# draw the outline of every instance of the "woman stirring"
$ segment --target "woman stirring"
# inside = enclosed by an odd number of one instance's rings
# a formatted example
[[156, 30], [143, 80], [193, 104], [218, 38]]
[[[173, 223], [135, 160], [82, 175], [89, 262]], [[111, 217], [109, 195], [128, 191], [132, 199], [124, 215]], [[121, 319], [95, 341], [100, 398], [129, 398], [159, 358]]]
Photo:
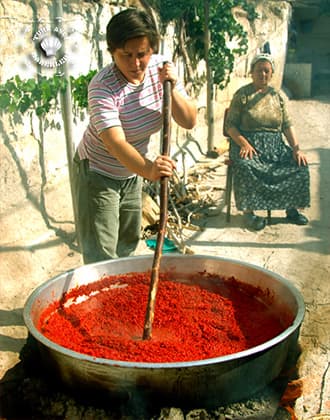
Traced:
[[[238, 89], [232, 99], [226, 120], [226, 130], [231, 138], [230, 157], [233, 162], [233, 180], [235, 200], [237, 209], [243, 212], [245, 226], [256, 231], [264, 228], [266, 224], [265, 218], [255, 215], [253, 211], [262, 210], [286, 210], [286, 217], [290, 222], [300, 225], [307, 225], [308, 219], [297, 210], [310, 206], [309, 171], [305, 154], [301, 151], [290, 119], [285, 101], [279, 92], [269, 85], [274, 71], [274, 63], [272, 57], [268, 54], [259, 54], [252, 60], [251, 67], [252, 83]], [[284, 141], [283, 134], [288, 142]]]
[[74, 160], [75, 186], [75, 197], [78, 216], [77, 225], [80, 245], [85, 264], [108, 259], [128, 256], [133, 254], [140, 239], [142, 204], [142, 178], [155, 181], [164, 176], [171, 176], [176, 163], [169, 156], [159, 156], [152, 161], [146, 157], [150, 136], [161, 130], [162, 122], [163, 81], [171, 80], [172, 114], [175, 121], [182, 127], [190, 130], [196, 123], [196, 106], [186, 93], [184, 87], [177, 77], [173, 63], [165, 63], [165, 57], [158, 54], [159, 34], [153, 18], [142, 10], [130, 7], [112, 17], [107, 26], [107, 44], [112, 57], [112, 62], [95, 75], [88, 88], [88, 103], [90, 122], [78, 147]]

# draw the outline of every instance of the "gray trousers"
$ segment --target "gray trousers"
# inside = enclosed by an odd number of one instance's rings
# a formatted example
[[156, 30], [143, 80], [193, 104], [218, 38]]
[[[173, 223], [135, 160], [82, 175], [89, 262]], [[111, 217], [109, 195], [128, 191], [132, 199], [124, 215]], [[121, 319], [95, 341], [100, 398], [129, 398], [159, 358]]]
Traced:
[[133, 254], [139, 242], [141, 234], [142, 200], [142, 178], [137, 176], [124, 180], [118, 180], [104, 176], [89, 170], [89, 160], [80, 160], [76, 153], [74, 158], [73, 169], [74, 197], [77, 214], [77, 233], [79, 244], [85, 265], [103, 260], [129, 256]]

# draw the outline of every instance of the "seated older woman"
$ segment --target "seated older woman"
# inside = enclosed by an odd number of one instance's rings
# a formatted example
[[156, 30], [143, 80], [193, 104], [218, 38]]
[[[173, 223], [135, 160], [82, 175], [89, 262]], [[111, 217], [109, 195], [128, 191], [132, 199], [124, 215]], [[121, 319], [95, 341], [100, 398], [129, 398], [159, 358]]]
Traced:
[[288, 112], [285, 100], [279, 92], [269, 85], [274, 71], [274, 63], [272, 57], [268, 54], [259, 54], [252, 60], [251, 67], [252, 82], [240, 88], [234, 95], [229, 108], [226, 120], [226, 130], [231, 138], [230, 157], [233, 162], [233, 183], [236, 206], [238, 210], [243, 211], [245, 224], [249, 228], [255, 230], [262, 230], [266, 223], [265, 219], [254, 214], [258, 210], [286, 210], [286, 217], [290, 222], [300, 225], [307, 225], [308, 219], [297, 210], [308, 207], [310, 203], [309, 170], [306, 157], [300, 149]]

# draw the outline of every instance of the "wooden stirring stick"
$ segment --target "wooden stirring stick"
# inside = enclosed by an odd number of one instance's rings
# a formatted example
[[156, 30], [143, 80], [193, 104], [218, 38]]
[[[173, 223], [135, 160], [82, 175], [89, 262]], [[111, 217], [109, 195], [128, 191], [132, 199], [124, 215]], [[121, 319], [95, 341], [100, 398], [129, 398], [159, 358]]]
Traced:
[[[143, 338], [145, 340], [151, 338], [157, 290], [158, 288], [160, 263], [164, 241], [168, 216], [168, 177], [162, 177], [160, 180], [160, 216], [159, 227], [151, 274], [151, 279], [150, 284], [148, 301], [144, 327]], [[171, 81], [165, 79], [163, 86], [163, 121], [162, 144], [162, 155], [170, 156], [170, 143], [171, 121]]]

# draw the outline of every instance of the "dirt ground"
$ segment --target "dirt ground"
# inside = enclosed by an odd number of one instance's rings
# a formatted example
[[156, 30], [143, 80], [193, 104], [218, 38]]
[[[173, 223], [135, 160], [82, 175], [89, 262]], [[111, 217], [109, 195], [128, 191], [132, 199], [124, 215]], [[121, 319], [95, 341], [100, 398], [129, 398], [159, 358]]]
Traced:
[[[330, 415], [330, 337], [329, 333], [330, 313], [329, 275], [330, 271], [330, 139], [330, 97], [320, 97], [307, 100], [290, 100], [290, 108], [302, 149], [307, 153], [311, 176], [311, 207], [304, 212], [311, 222], [305, 227], [288, 224], [282, 212], [272, 212], [272, 223], [259, 232], [251, 232], [243, 227], [241, 214], [237, 213], [233, 202], [231, 223], [226, 223], [224, 200], [225, 172], [224, 155], [212, 160], [200, 155], [200, 165], [211, 167], [210, 175], [203, 187], [211, 191], [215, 187], [220, 191], [212, 208], [196, 221], [198, 229], [186, 233], [185, 240], [188, 247], [196, 254], [220, 256], [252, 263], [275, 272], [292, 282], [303, 295], [306, 307], [306, 313], [300, 334], [301, 353], [297, 366], [301, 391], [295, 400], [294, 412], [298, 419], [328, 419]], [[23, 321], [22, 312], [26, 299], [38, 285], [64, 271], [82, 265], [82, 261], [76, 247], [69, 186], [64, 182], [49, 189], [46, 196], [46, 212], [42, 213], [29, 202], [23, 203], [1, 217], [0, 232], [0, 291], [0, 418], [9, 418], [17, 399], [25, 398], [32, 386], [20, 365], [26, 346], [27, 331]], [[84, 417], [67, 408], [66, 414], [54, 412], [29, 418], [54, 418], [83, 419], [109, 418], [102, 412], [84, 410]], [[197, 411], [186, 418], [212, 418], [227, 419], [256, 417], [219, 413], [211, 415]], [[162, 418], [183, 418], [181, 410], [172, 412], [172, 417], [163, 414]], [[138, 254], [150, 253], [143, 240]], [[34, 385], [34, 392], [42, 393], [42, 384]]]

